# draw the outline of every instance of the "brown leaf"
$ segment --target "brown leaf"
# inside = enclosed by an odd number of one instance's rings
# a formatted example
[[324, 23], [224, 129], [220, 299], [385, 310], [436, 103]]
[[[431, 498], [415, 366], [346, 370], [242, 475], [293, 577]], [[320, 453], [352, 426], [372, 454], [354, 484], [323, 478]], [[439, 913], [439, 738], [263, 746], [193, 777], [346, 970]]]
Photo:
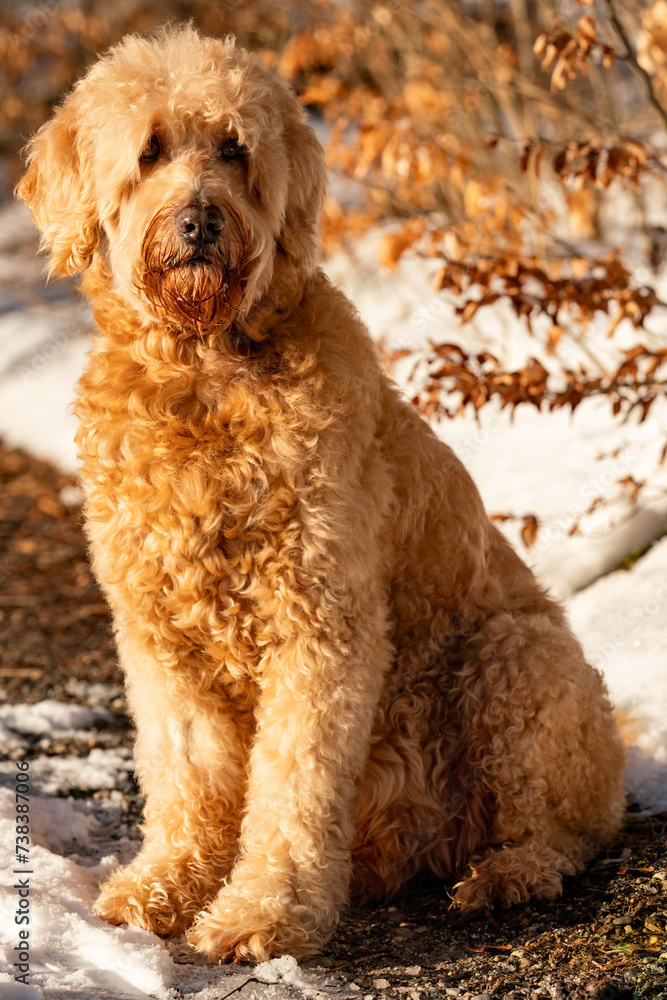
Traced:
[[533, 48], [533, 53], [536, 58], [539, 58], [543, 53], [546, 47], [549, 37], [547, 33], [543, 33], [538, 36], [534, 43]]
[[531, 548], [535, 543], [537, 539], [539, 531], [539, 526], [537, 518], [533, 515], [525, 515], [523, 519], [523, 526], [521, 530], [521, 536], [523, 543], [526, 548]]
[[403, 253], [412, 247], [422, 235], [426, 224], [426, 217], [410, 219], [398, 232], [385, 235], [378, 248], [378, 260], [390, 270], [395, 270]]
[[468, 322], [473, 317], [480, 307], [480, 301], [470, 299], [460, 311], [460, 321], [462, 324]]
[[564, 332], [563, 328], [557, 324], [553, 324], [548, 333], [547, 342], [547, 349], [550, 354], [554, 352]]
[[599, 42], [598, 36], [597, 36], [595, 23], [589, 14], [584, 14], [579, 20], [577, 24], [577, 32], [588, 42], [594, 44]]
[[522, 172], [526, 172], [528, 168], [530, 156], [533, 148], [533, 142], [529, 140], [524, 146], [520, 160], [520, 167]]
[[474, 953], [482, 953], [486, 951], [499, 952], [505, 952], [510, 951], [514, 948], [511, 944], [505, 945], [496, 944], [492, 945], [483, 945], [478, 947], [468, 946], [468, 950]]

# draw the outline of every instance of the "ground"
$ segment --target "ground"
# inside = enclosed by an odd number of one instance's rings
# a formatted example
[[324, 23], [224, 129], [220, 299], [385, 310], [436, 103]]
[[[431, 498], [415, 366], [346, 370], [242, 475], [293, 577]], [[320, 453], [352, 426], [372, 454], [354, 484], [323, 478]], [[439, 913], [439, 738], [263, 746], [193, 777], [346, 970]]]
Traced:
[[[325, 954], [305, 964], [317, 977], [320, 997], [329, 991], [344, 996], [421, 998], [451, 996], [465, 1000], [533, 998], [615, 1000], [667, 1000], [667, 813], [642, 818], [630, 803], [626, 824], [614, 843], [581, 877], [567, 879], [562, 901], [491, 912], [467, 920], [449, 909], [448, 887], [439, 883], [415, 885], [408, 894], [381, 906], [349, 907]], [[76, 734], [30, 733], [5, 758], [82, 758], [92, 751], [118, 749], [129, 754], [134, 736], [125, 705], [107, 610], [88, 567], [81, 525], [80, 497], [75, 480], [20, 451], [0, 446], [0, 705], [35, 704], [49, 700], [93, 708], [93, 725]], [[101, 809], [110, 798], [120, 810], [126, 851], [134, 849], [141, 810], [141, 799], [130, 772], [117, 789], [101, 789], [93, 793]], [[235, 969], [244, 976], [234, 979], [233, 997], [250, 997], [260, 986], [252, 966]], [[172, 959], [179, 966], [201, 967], [201, 961], [179, 940], [169, 946]], [[55, 794], [82, 799], [90, 793], [73, 786]], [[304, 986], [285, 986], [282, 996], [304, 996]], [[224, 984], [205, 995], [216, 1000], [226, 996]], [[106, 846], [120, 834], [108, 829]], [[192, 996], [183, 985], [173, 996]]]

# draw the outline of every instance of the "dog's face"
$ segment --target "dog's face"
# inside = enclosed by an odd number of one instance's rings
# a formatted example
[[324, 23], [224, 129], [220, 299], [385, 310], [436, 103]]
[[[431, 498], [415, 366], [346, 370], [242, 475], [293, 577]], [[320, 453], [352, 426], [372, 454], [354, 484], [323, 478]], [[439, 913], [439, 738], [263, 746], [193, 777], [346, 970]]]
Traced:
[[279, 272], [282, 286], [296, 292], [316, 265], [316, 228], [324, 194], [323, 151], [290, 90], [249, 53], [236, 47], [233, 41], [204, 38], [189, 26], [166, 29], [150, 40], [131, 35], [95, 64], [29, 145], [28, 169], [16, 192], [30, 207], [49, 255], [51, 273], [78, 274], [103, 257], [115, 289], [146, 323], [159, 323], [201, 333], [213, 327], [228, 326], [262, 299]]

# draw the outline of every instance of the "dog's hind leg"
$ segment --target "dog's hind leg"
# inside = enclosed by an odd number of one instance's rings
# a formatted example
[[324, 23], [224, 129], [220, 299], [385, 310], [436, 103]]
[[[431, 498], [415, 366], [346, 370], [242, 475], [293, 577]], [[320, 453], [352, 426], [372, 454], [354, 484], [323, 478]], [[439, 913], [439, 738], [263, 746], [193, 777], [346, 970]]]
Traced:
[[506, 905], [524, 904], [531, 897], [542, 899], [553, 899], [558, 897], [562, 890], [562, 875], [573, 875], [583, 867], [584, 857], [579, 861], [573, 860], [573, 844], [568, 854], [553, 849], [536, 840], [528, 840], [517, 846], [507, 845], [491, 851], [472, 867], [472, 873], [457, 884], [454, 900], [456, 908], [472, 910], [486, 908], [499, 900]]
[[561, 892], [562, 875], [576, 873], [619, 828], [624, 808], [623, 771], [624, 753], [600, 675], [585, 662], [581, 648], [569, 630], [556, 606], [552, 614], [514, 615], [503, 613], [491, 617], [470, 641], [470, 655], [457, 677], [459, 709], [466, 721], [468, 759], [495, 798], [495, 814], [490, 827], [487, 850], [470, 859], [471, 873], [458, 884], [454, 904], [466, 908], [484, 908], [496, 899], [512, 905], [530, 898], [553, 898]]

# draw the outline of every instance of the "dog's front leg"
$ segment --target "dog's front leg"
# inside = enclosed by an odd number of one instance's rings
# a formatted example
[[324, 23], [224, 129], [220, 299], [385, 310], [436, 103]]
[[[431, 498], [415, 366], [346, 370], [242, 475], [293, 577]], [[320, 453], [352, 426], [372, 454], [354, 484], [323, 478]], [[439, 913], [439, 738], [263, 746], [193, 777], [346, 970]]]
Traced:
[[241, 852], [231, 879], [197, 919], [189, 934], [191, 945], [214, 958], [234, 957], [259, 961], [287, 952], [301, 959], [317, 951], [332, 932], [346, 898], [351, 869], [350, 846], [353, 836], [356, 786], [367, 760], [371, 728], [384, 676], [391, 657], [382, 599], [370, 584], [363, 595], [345, 600], [339, 592], [326, 610], [310, 611], [304, 624], [304, 607], [293, 607], [279, 625], [289, 637], [264, 659], [256, 739], [251, 755], [246, 811], [241, 834]]
[[230, 873], [237, 854], [247, 749], [252, 727], [252, 712], [229, 704], [222, 695], [204, 694], [185, 677], [165, 674], [140, 637], [117, 621], [119, 652], [127, 678], [128, 698], [138, 733], [135, 749], [135, 769], [145, 800], [142, 850], [129, 864], [115, 871], [103, 886], [95, 907], [97, 913], [110, 922], [140, 926], [166, 937], [184, 931]]

